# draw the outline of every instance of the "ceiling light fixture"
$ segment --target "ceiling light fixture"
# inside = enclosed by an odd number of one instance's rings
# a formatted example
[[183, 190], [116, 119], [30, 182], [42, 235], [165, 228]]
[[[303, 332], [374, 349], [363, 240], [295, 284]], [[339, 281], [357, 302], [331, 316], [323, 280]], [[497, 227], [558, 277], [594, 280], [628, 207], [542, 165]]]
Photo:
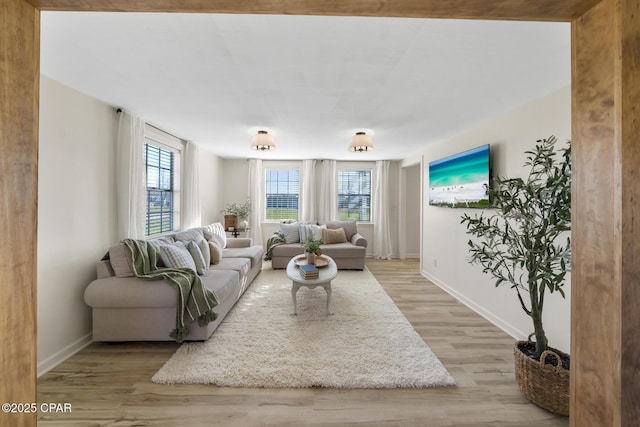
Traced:
[[362, 152], [371, 151], [373, 148], [371, 137], [364, 132], [360, 131], [355, 134], [352, 138], [351, 142], [349, 146], [349, 150], [353, 152]]
[[268, 134], [268, 132], [263, 130], [259, 130], [252, 138], [251, 149], [259, 151], [267, 151], [275, 149], [274, 140], [272, 136]]

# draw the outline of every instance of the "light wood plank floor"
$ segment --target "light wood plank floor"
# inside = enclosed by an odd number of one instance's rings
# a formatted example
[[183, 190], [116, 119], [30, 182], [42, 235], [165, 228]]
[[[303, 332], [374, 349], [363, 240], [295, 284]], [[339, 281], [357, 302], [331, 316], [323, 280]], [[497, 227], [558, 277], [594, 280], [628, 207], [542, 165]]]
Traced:
[[368, 267], [415, 328], [455, 378], [458, 386], [448, 388], [359, 390], [327, 389], [253, 389], [182, 385], [171, 386], [151, 384], [150, 378], [180, 345], [173, 343], [128, 343], [116, 344], [94, 343], [38, 379], [38, 402], [71, 403], [72, 413], [39, 414], [38, 425], [47, 426], [382, 426], [568, 426], [568, 419], [555, 416], [535, 406], [522, 397], [514, 380], [512, 351], [513, 339], [461, 304], [419, 274], [418, 260], [401, 260], [381, 261], [367, 260]]

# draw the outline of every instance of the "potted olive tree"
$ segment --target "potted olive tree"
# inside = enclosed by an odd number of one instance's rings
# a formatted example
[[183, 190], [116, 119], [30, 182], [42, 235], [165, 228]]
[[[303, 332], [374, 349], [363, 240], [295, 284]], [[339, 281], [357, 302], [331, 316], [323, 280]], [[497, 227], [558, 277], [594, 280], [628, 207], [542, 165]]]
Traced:
[[546, 139], [538, 141], [534, 149], [526, 152], [528, 158], [524, 166], [530, 169], [527, 178], [496, 178], [493, 188], [488, 189], [491, 206], [496, 210], [491, 214], [463, 215], [461, 223], [466, 224], [467, 232], [477, 239], [469, 239], [470, 263], [482, 265], [483, 272], [496, 278], [495, 287], [507, 284], [515, 291], [519, 305], [532, 320], [535, 341], [517, 341], [514, 350], [516, 361], [516, 379], [525, 396], [538, 405], [556, 413], [568, 415], [569, 395], [569, 356], [549, 346], [543, 325], [543, 311], [546, 295], [555, 293], [564, 297], [565, 276], [569, 269], [571, 248], [569, 233], [571, 222], [571, 156], [570, 143], [564, 148], [556, 150], [556, 138], [552, 136]]

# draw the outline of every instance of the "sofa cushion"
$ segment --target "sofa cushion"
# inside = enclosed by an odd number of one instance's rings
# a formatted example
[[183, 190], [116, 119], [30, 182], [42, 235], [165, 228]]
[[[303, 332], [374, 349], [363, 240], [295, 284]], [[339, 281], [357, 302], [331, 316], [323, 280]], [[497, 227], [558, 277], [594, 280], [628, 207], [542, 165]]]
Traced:
[[241, 286], [238, 290], [239, 295], [234, 295], [237, 299], [246, 288], [248, 283], [248, 275], [251, 265], [251, 260], [247, 258], [223, 258], [220, 263], [216, 265], [211, 267], [211, 269], [216, 270], [229, 270], [236, 271], [239, 276], [239, 282]]
[[[239, 248], [227, 248], [223, 250], [223, 259], [230, 258], [246, 258], [250, 259], [251, 263], [251, 267], [262, 264], [262, 258], [264, 251], [262, 246], [254, 246]], [[298, 244], [293, 244], [298, 247], [301, 248]]]
[[286, 243], [296, 243], [300, 242], [299, 228], [299, 224], [296, 222], [289, 224], [283, 224], [285, 223], [280, 224], [280, 230], [284, 237]]
[[179, 241], [186, 242], [194, 240], [197, 240], [198, 236], [204, 238], [202, 228], [193, 228], [187, 230], [176, 233], [172, 235], [175, 241]]
[[288, 257], [290, 258], [300, 254], [304, 253], [303, 247], [299, 244], [284, 244], [273, 247], [273, 256], [284, 257]]
[[[227, 242], [227, 236], [222, 224], [218, 222], [219, 223], [214, 223], [207, 226], [211, 231], [211, 236], [212, 234], [213, 239], [217, 240], [223, 250], [226, 246]], [[208, 240], [212, 240], [210, 237]]]
[[343, 228], [336, 229], [322, 229], [322, 238], [323, 244], [329, 244], [346, 243], [347, 241], [345, 232]]
[[116, 277], [111, 277], [95, 280], [86, 288], [84, 296], [85, 302], [90, 306], [96, 308], [110, 308], [114, 307], [121, 308], [155, 307], [176, 307], [176, 290], [161, 279], [148, 281], [133, 277], [120, 278]]
[[[84, 295], [85, 301], [89, 306], [96, 308], [145, 308], [176, 307], [176, 290], [162, 279], [145, 281], [134, 277], [121, 278], [110, 277], [93, 281], [87, 288]], [[238, 271], [230, 270], [208, 270], [200, 278], [205, 287], [213, 292], [219, 302], [225, 301], [232, 296], [237, 298], [239, 285]]]
[[189, 268], [197, 273], [197, 269], [193, 259], [183, 242], [176, 242], [171, 245], [164, 245], [160, 246], [160, 255], [166, 267], [173, 268]]
[[206, 288], [212, 291], [219, 303], [231, 299], [233, 300], [238, 298], [238, 288], [240, 287], [238, 271], [228, 269], [224, 270], [210, 269], [201, 276], [201, 279]]
[[225, 249], [232, 248], [238, 248], [249, 247], [253, 245], [253, 239], [248, 237], [240, 238], [242, 237], [235, 237], [227, 240]]
[[111, 246], [108, 251], [111, 265], [117, 277], [130, 277], [134, 276], [131, 264], [132, 255], [130, 250], [124, 243], [120, 242]]
[[210, 226], [204, 226], [203, 229], [203, 235], [205, 239], [205, 240], [210, 241], [214, 238]]
[[335, 243], [337, 244], [321, 245], [321, 249], [323, 254], [333, 258], [360, 258], [364, 259], [366, 250], [363, 246], [355, 246], [350, 243]]
[[[356, 246], [348, 242], [347, 243], [323, 244], [320, 247], [323, 254], [335, 259], [358, 258], [364, 258], [366, 254], [366, 248], [362, 246]], [[283, 244], [273, 247], [273, 257], [284, 258], [292, 258], [305, 252], [300, 244]]]
[[327, 221], [325, 226], [329, 229], [335, 229], [342, 228], [344, 229], [347, 241], [351, 241], [352, 236], [357, 232], [357, 225], [355, 220], [340, 220], [338, 221]]

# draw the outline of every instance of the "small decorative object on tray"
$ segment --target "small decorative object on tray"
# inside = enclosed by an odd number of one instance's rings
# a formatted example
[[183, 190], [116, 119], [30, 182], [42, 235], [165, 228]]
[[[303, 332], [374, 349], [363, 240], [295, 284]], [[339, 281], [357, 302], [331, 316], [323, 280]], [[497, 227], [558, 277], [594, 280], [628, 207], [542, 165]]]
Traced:
[[319, 277], [319, 271], [316, 266], [312, 265], [300, 265], [299, 267], [301, 276], [305, 279], [315, 279]]

